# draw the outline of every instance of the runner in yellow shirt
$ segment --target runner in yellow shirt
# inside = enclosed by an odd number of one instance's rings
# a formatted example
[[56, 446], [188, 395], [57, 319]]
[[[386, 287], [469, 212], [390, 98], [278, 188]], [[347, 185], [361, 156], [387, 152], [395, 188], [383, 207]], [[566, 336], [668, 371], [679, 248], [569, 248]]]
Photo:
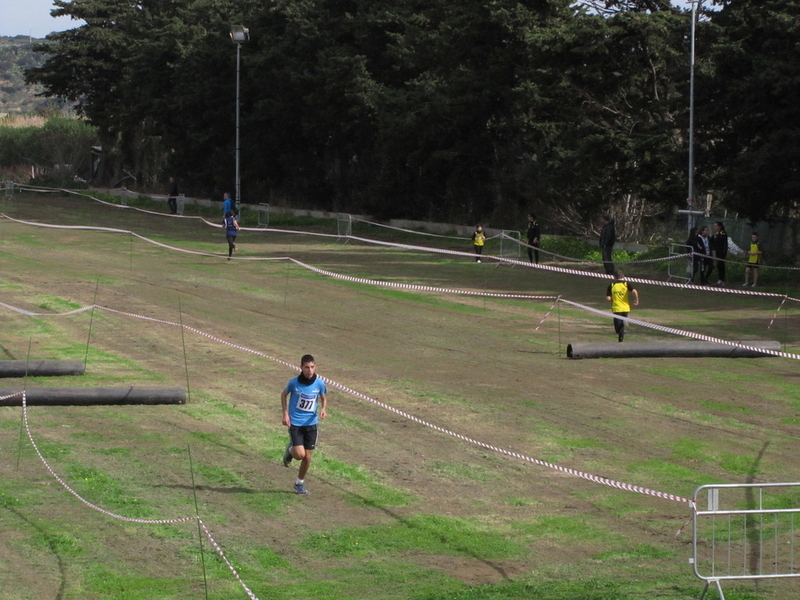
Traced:
[[477, 225], [476, 229], [472, 237], [474, 249], [476, 256], [476, 262], [481, 263], [481, 257], [486, 238], [486, 236], [482, 225]]
[[754, 232], [751, 236], [751, 242], [747, 253], [748, 257], [748, 262], [745, 271], [745, 281], [742, 287], [746, 287], [749, 285], [750, 273], [753, 272], [753, 282], [751, 287], [757, 287], [759, 272], [759, 267], [762, 262], [763, 254], [759, 241], [759, 237], [757, 233]]
[[[609, 285], [607, 289], [607, 300], [612, 303], [612, 313], [623, 317], [627, 317], [631, 310], [630, 294], [633, 294], [633, 305], [638, 307], [639, 299], [638, 291], [631, 284], [624, 280], [624, 273], [618, 268], [614, 273], [614, 280]], [[618, 341], [622, 343], [625, 333], [625, 320], [614, 318], [614, 327], [615, 331], [618, 335]]]

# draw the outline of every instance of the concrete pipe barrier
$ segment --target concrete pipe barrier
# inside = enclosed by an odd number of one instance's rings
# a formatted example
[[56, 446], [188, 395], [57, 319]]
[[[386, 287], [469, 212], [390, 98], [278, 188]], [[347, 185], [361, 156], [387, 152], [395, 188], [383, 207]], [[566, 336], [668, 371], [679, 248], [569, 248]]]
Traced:
[[[700, 341], [662, 341], [658, 342], [640, 342], [576, 343], [567, 345], [567, 357], [575, 359], [604, 358], [639, 358], [662, 357], [713, 357], [736, 358], [751, 358], [769, 356], [765, 353], [724, 344]], [[748, 346], [770, 350], [781, 351], [780, 341], [747, 341], [737, 342]]]
[[34, 377], [45, 376], [59, 376], [82, 375], [85, 373], [85, 365], [83, 361], [54, 360], [0, 360], [0, 378], [18, 378], [28, 376]]
[[[25, 389], [27, 406], [83, 406], [106, 405], [144, 405], [185, 404], [187, 394], [185, 389], [180, 387], [146, 387], [122, 386], [124, 387], [29, 387]], [[0, 401], [0, 406], [22, 406], [22, 395], [18, 395]], [[23, 391], [21, 386], [14, 388], [0, 388], [0, 398]]]

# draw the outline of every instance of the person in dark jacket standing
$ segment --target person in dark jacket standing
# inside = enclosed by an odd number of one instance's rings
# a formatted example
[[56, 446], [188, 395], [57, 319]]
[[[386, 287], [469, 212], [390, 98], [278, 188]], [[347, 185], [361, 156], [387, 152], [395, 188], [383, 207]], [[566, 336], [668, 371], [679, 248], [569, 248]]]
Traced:
[[601, 219], [602, 226], [599, 243], [605, 272], [613, 276], [615, 271], [612, 259], [612, 255], [613, 247], [616, 241], [614, 221], [610, 216], [604, 215]]
[[526, 234], [528, 247], [528, 254], [530, 262], [534, 262], [538, 265], [539, 259], [540, 233], [540, 228], [535, 215], [531, 212], [528, 216], [528, 222]]
[[711, 259], [711, 249], [708, 226], [701, 226], [693, 243], [693, 265], [692, 278], [691, 282], [694, 283], [693, 277], [698, 271], [700, 274], [700, 285], [707, 285], [709, 276], [713, 267]]
[[177, 200], [179, 193], [178, 185], [177, 180], [173, 177], [169, 178], [170, 189], [168, 199], [168, 204], [171, 214], [177, 214]]
[[710, 244], [713, 257], [712, 266], [709, 272], [709, 276], [716, 266], [719, 278], [715, 285], [726, 286], [726, 265], [725, 260], [727, 256], [728, 248], [728, 236], [725, 230], [722, 222], [714, 222], [714, 232], [711, 238]]

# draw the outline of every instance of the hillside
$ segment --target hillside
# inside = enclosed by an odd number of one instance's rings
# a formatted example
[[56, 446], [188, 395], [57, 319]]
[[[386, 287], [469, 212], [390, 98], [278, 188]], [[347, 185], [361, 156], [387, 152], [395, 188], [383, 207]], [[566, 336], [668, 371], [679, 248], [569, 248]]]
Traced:
[[44, 60], [43, 56], [33, 51], [33, 47], [42, 40], [27, 36], [20, 35], [13, 37], [0, 37], [0, 93], [0, 117], [9, 114], [23, 114], [37, 112], [54, 101], [36, 96], [41, 90], [41, 86], [29, 86], [25, 84], [24, 75], [25, 70], [42, 64]]

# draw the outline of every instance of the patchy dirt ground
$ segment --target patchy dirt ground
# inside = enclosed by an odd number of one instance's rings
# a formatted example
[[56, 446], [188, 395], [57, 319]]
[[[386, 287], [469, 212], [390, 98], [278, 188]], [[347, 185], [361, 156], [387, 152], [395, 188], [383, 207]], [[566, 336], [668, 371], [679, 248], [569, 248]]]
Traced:
[[[354, 276], [463, 289], [555, 295], [605, 309], [604, 281], [396, 250], [279, 232], [243, 232], [236, 260], [227, 262], [223, 234], [197, 221], [107, 207], [82, 199], [38, 195], [18, 198], [2, 206], [4, 214], [23, 221], [122, 228], [170, 246], [216, 256], [184, 253], [150, 244], [128, 234], [43, 228], [0, 219], [0, 302], [32, 312], [55, 313], [93, 304], [113, 309], [60, 317], [28, 317], [0, 307], [0, 350], [5, 358], [80, 358], [88, 341], [92, 385], [188, 385], [191, 401], [184, 407], [32, 407], [31, 427], [56, 469], [79, 488], [81, 468], [114, 473], [130, 495], [144, 499], [153, 518], [195, 513], [187, 447], [197, 465], [195, 486], [200, 513], [225, 548], [253, 570], [255, 548], [268, 548], [280, 562], [334, 571], [344, 564], [303, 547], [287, 531], [300, 522], [320, 532], [413, 523], [419, 513], [463, 518], [473, 526], [530, 543], [533, 552], [506, 558], [455, 546], [442, 553], [400, 552], [401, 560], [477, 585], [568, 571], [613, 574], [614, 562], [596, 557], [646, 545], [666, 552], [625, 566], [624, 576], [663, 580], [663, 597], [679, 597], [676, 587], [702, 589], [686, 562], [691, 553], [691, 535], [673, 536], [691, 513], [679, 502], [614, 489], [471, 444], [334, 389], [317, 461], [307, 480], [313, 495], [300, 499], [289, 492], [295, 473], [279, 464], [282, 438], [279, 395], [300, 356], [312, 352], [324, 377], [459, 435], [561, 466], [687, 498], [703, 482], [800, 481], [795, 455], [799, 418], [797, 362], [785, 358], [717, 359], [567, 360], [563, 355], [567, 342], [613, 340], [609, 321], [562, 305], [537, 328], [554, 303], [391, 291], [323, 278], [280, 258], [289, 256], [310, 265]], [[185, 577], [188, 590], [202, 590], [195, 557], [185, 549], [192, 528], [167, 525], [151, 534], [87, 510], [50, 479], [20, 433], [20, 409], [1, 408], [0, 507], [0, 598], [67, 598], [89, 571], [110, 560], [151, 577]], [[641, 319], [733, 339], [778, 339], [797, 352], [800, 337], [795, 306], [767, 330], [779, 300], [641, 286]], [[410, 502], [387, 507], [369, 481], [406, 494]], [[659, 340], [666, 335], [631, 327], [629, 339]], [[343, 476], [339, 465], [367, 474], [366, 479]], [[173, 323], [183, 323], [218, 339], [179, 329]], [[259, 589], [284, 583], [259, 576]]]

